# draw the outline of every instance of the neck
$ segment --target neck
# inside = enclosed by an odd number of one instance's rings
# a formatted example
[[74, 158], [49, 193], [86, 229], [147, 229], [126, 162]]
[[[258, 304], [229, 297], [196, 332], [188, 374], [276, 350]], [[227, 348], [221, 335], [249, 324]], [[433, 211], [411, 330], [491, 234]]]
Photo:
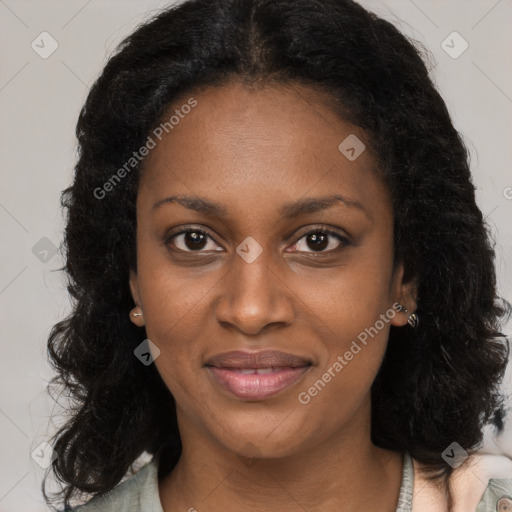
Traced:
[[316, 512], [372, 510], [377, 502], [380, 511], [395, 512], [398, 500], [402, 474], [402, 454], [381, 449], [371, 443], [369, 421], [342, 429], [320, 443], [306, 448], [292, 455], [278, 458], [249, 458], [238, 456], [211, 437], [198, 430], [192, 421], [188, 421], [182, 416], [179, 421], [183, 447], [181, 456], [173, 471], [159, 482], [160, 497], [164, 512], [180, 510], [207, 510], [212, 512], [230, 510], [238, 510], [295, 512], [300, 509]]

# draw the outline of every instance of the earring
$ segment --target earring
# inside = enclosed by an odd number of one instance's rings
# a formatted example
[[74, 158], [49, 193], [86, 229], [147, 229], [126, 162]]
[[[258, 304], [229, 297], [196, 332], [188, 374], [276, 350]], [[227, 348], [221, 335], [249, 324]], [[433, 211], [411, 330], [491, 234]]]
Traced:
[[[417, 314], [413, 313], [408, 316], [407, 322], [413, 328], [418, 326], [419, 322], [419, 318]], [[397, 311], [401, 312], [408, 313], [408, 311], [405, 306], [401, 305], [403, 304], [398, 303]]]
[[403, 311], [407, 312], [406, 308], [401, 303], [397, 302], [396, 305], [396, 310], [399, 312], [403, 312]]
[[[143, 313], [141, 312], [139, 313], [133, 311], [133, 309], [130, 313], [131, 316], [136, 317], [142, 317], [143, 315]], [[136, 306], [137, 308], [140, 307], [141, 306]], [[136, 308], [132, 308], [135, 309], [136, 309]]]
[[413, 313], [409, 316], [407, 321], [410, 326], [414, 328], [418, 326], [419, 322], [419, 319], [416, 313]]

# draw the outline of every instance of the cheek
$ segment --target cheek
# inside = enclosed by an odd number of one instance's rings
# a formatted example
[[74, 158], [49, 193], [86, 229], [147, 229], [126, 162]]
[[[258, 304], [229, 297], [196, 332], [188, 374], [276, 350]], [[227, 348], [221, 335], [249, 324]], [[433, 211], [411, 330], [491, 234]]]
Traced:
[[372, 251], [360, 252], [361, 256], [346, 266], [337, 270], [335, 275], [327, 276], [317, 282], [313, 292], [308, 297], [309, 322], [313, 332], [321, 333], [324, 347], [322, 362], [307, 383], [318, 383], [316, 387], [318, 396], [323, 395], [318, 402], [319, 407], [326, 400], [342, 397], [348, 410], [354, 409], [367, 393], [379, 369], [386, 350], [391, 320], [396, 313], [392, 308], [393, 298], [391, 294], [390, 286], [392, 274], [392, 258], [381, 256], [388, 254], [383, 247], [376, 248]]
[[146, 235], [141, 235], [138, 241], [138, 281], [148, 337], [158, 344], [168, 346], [175, 340], [181, 340], [185, 345], [187, 340], [194, 340], [196, 334], [205, 326], [205, 305], [208, 299], [208, 291], [215, 287], [215, 281], [222, 277], [213, 273], [202, 272], [198, 267], [192, 268], [171, 265], [166, 248], [152, 240]]
[[186, 408], [193, 407], [195, 392], [200, 386], [200, 377], [199, 373], [204, 350], [200, 341], [205, 339], [205, 327], [207, 323], [207, 316], [204, 305], [205, 301], [204, 293], [191, 293], [188, 287], [177, 286], [175, 280], [170, 280], [160, 275], [152, 281], [151, 291], [144, 303], [144, 312], [147, 337], [159, 348], [160, 352], [154, 363], [166, 385], [178, 403]]
[[205, 331], [209, 323], [208, 304], [209, 297], [208, 291], [214, 288], [213, 276], [199, 275], [200, 273], [171, 266], [166, 258], [159, 253], [158, 249], [145, 251], [142, 244], [138, 257], [138, 280], [142, 303], [147, 337], [159, 348], [160, 352], [154, 363], [168, 388], [178, 401], [191, 399], [187, 389], [194, 389], [196, 385], [197, 373], [203, 357], [204, 347], [200, 347], [200, 340], [205, 340]]
[[202, 311], [205, 303], [204, 290], [194, 286], [190, 281], [183, 285], [174, 277], [167, 276], [155, 268], [152, 276], [147, 276], [146, 284], [141, 287], [141, 294], [143, 298], [144, 317], [148, 335], [152, 335], [159, 342], [165, 344], [170, 343], [173, 339], [187, 337], [188, 332], [191, 336], [194, 331], [201, 328], [202, 322]]
[[[338, 337], [326, 347], [325, 358], [310, 376], [298, 392], [297, 399], [305, 411], [304, 422], [314, 431], [317, 427], [316, 417], [324, 418], [322, 428], [327, 432], [342, 425], [348, 425], [361, 409], [369, 406], [369, 395], [371, 387], [380, 367], [386, 350], [390, 324], [382, 320], [372, 320], [367, 316], [367, 323], [348, 318], [344, 325], [340, 319], [338, 326]], [[360, 327], [366, 325], [370, 327]]]
[[188, 286], [177, 286], [175, 280], [170, 280], [161, 275], [151, 282], [151, 291], [145, 295], [144, 310], [147, 337], [159, 348], [160, 354], [155, 362], [164, 380], [166, 372], [171, 380], [168, 384], [171, 391], [175, 391], [172, 381], [174, 377], [180, 382], [193, 379], [205, 348], [200, 346], [200, 340], [204, 340], [208, 317], [205, 306], [207, 299], [199, 290], [190, 291]]
[[[392, 296], [392, 258], [388, 256], [392, 249], [375, 244], [374, 247], [369, 247], [364, 250], [358, 250], [356, 255], [349, 260], [346, 265], [333, 268], [327, 273], [315, 275], [314, 285], [303, 291], [303, 299], [311, 313], [310, 321], [327, 334], [330, 346], [341, 349], [348, 343], [366, 329], [372, 327], [383, 313], [395, 314], [390, 309], [392, 304], [397, 298]], [[387, 331], [379, 323], [379, 330]], [[382, 338], [387, 339], [385, 331]]]

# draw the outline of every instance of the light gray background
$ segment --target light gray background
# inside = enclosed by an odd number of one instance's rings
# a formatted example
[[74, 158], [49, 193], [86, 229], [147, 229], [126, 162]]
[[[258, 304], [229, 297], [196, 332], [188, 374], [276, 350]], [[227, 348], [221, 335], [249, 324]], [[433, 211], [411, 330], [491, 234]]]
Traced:
[[[0, 222], [2, 233], [0, 287], [0, 305], [2, 312], [0, 411], [0, 511], [47, 511], [39, 491], [44, 471], [31, 457], [31, 453], [52, 434], [63, 418], [50, 422], [50, 414], [59, 410], [46, 393], [46, 385], [52, 374], [46, 359], [46, 340], [51, 326], [70, 312], [63, 275], [56, 271], [63, 263], [58, 253], [45, 262], [33, 252], [33, 247], [45, 236], [57, 247], [62, 239], [63, 219], [59, 204], [60, 193], [70, 182], [76, 155], [74, 132], [77, 117], [91, 85], [117, 43], [153, 11], [169, 3], [155, 0], [127, 1], [74, 0], [46, 1], [0, 0], [0, 141], [1, 182], [0, 197]], [[452, 115], [457, 129], [462, 132], [471, 152], [474, 181], [478, 189], [478, 202], [492, 227], [496, 240], [500, 293], [512, 301], [512, 187], [511, 163], [512, 159], [512, 87], [511, 44], [512, 0], [390, 0], [386, 1], [364, 0], [362, 4], [398, 25], [401, 30], [423, 43], [432, 53], [437, 64], [433, 74]], [[446, 53], [440, 44], [454, 31], [458, 31], [470, 46], [457, 60]], [[44, 60], [30, 46], [44, 30], [58, 42], [58, 50]], [[496, 441], [488, 434], [485, 450], [506, 453], [512, 457], [512, 425], [505, 435]], [[460, 49], [460, 41], [448, 39], [447, 44]], [[505, 384], [512, 394], [510, 371]]]

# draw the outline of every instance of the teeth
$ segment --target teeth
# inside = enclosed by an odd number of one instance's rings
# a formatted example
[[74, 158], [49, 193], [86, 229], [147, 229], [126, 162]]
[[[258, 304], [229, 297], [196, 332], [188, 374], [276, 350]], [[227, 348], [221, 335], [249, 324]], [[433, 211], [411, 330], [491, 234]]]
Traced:
[[270, 367], [268, 368], [260, 368], [256, 369], [252, 368], [248, 369], [237, 369], [238, 372], [244, 374], [267, 374], [277, 372], [283, 369], [281, 368], [283, 367]]
[[270, 367], [271, 368], [265, 368], [257, 369], [256, 372], [258, 374], [267, 374], [272, 373], [275, 371], [274, 368]]

